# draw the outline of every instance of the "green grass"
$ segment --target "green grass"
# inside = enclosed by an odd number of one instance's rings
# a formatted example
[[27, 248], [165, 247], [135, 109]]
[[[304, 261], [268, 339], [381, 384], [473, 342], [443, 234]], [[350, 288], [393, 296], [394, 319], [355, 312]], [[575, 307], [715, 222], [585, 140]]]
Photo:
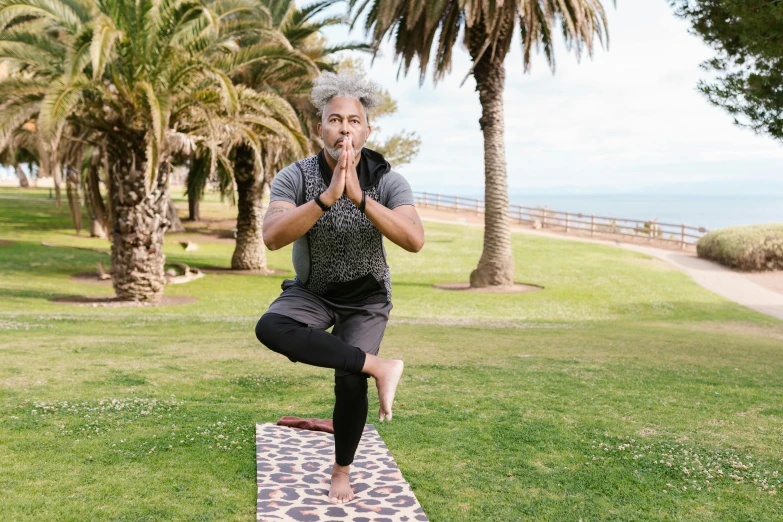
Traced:
[[[386, 243], [394, 281], [394, 308], [381, 353], [406, 359], [406, 371], [397, 396], [394, 421], [376, 425], [432, 521], [601, 520], [783, 520], [783, 503], [777, 491], [783, 478], [783, 323], [733, 304], [705, 290], [663, 262], [617, 248], [515, 234], [513, 242], [518, 281], [543, 286], [544, 291], [512, 295], [482, 295], [436, 290], [432, 283], [464, 281], [480, 256], [480, 229], [426, 223], [427, 245], [415, 256]], [[43, 193], [0, 190], [0, 239], [15, 242], [0, 248], [0, 480], [2, 520], [253, 520], [255, 515], [254, 424], [289, 415], [330, 417], [333, 380], [329, 371], [294, 364], [260, 346], [252, 331], [256, 320], [279, 293], [282, 277], [210, 275], [194, 282], [165, 288], [167, 293], [197, 297], [197, 303], [168, 307], [125, 309], [78, 307], [50, 302], [54, 296], [111, 294], [111, 288], [71, 282], [70, 275], [91, 270], [108, 256], [90, 251], [44, 247], [39, 242], [107, 249], [107, 241], [74, 236], [66, 209], [57, 210]], [[167, 259], [197, 266], [229, 265], [232, 246], [207, 235], [167, 236]], [[268, 254], [270, 267], [291, 270], [290, 248]], [[205, 204], [205, 213], [226, 220], [233, 209], [214, 200]], [[185, 252], [176, 242], [186, 237], [199, 243], [199, 251]]]

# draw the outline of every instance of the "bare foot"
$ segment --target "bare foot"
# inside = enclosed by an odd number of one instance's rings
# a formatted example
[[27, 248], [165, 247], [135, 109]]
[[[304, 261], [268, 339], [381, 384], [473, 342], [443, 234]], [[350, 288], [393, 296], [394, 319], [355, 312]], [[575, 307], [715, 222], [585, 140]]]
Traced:
[[378, 392], [380, 406], [379, 411], [379, 421], [392, 420], [392, 406], [398, 384], [402, 375], [404, 367], [404, 362], [400, 360], [386, 360], [384, 363], [385, 368], [375, 376], [376, 384]]
[[331, 478], [331, 487], [328, 495], [329, 501], [334, 504], [341, 504], [355, 499], [351, 488], [349, 478], [350, 466], [340, 466], [334, 463]]

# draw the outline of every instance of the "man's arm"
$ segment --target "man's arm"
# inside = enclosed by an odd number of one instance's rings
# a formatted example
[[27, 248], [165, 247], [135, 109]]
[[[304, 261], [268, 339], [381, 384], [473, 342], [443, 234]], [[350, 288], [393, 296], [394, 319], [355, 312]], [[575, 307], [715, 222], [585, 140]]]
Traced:
[[276, 250], [291, 243], [305, 234], [324, 213], [314, 200], [312, 200], [303, 205], [297, 206], [285, 201], [275, 201], [270, 204], [263, 219], [263, 239], [266, 246], [271, 250]]
[[[285, 246], [300, 238], [311, 229], [324, 212], [316, 202], [312, 200], [298, 207], [290, 202], [280, 200], [271, 202], [264, 217], [263, 226], [263, 241], [269, 250], [276, 250]], [[341, 197], [345, 189], [345, 173], [348, 164], [354, 164], [354, 158], [342, 153], [339, 160], [340, 168], [335, 169], [330, 185], [318, 198], [327, 206], [331, 206]]]
[[401, 205], [390, 209], [370, 198], [366, 198], [365, 207], [365, 214], [380, 232], [391, 241], [409, 252], [419, 252], [424, 244], [424, 232], [422, 223], [414, 206], [410, 205]]

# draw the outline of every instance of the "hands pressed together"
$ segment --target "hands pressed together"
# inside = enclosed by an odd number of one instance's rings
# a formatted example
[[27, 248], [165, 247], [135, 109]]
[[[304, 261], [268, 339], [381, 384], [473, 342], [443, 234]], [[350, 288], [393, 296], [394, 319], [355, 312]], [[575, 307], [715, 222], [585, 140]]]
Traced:
[[342, 141], [342, 149], [329, 186], [320, 197], [321, 201], [328, 206], [333, 205], [344, 193], [357, 206], [361, 205], [362, 195], [362, 190], [359, 182], [355, 158], [356, 154], [352, 145], [352, 140], [350, 136], [346, 136]]

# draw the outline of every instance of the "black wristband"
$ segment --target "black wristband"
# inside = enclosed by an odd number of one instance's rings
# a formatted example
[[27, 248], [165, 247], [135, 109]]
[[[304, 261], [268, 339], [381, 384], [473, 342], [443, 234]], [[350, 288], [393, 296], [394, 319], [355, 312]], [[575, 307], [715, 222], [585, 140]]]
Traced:
[[366, 192], [364, 191], [362, 191], [362, 199], [360, 204], [358, 208], [363, 213], [365, 212], [366, 202]]
[[324, 212], [327, 212], [331, 207], [323, 203], [320, 198], [320, 195], [316, 195], [314, 199], [314, 200], [318, 205]]

